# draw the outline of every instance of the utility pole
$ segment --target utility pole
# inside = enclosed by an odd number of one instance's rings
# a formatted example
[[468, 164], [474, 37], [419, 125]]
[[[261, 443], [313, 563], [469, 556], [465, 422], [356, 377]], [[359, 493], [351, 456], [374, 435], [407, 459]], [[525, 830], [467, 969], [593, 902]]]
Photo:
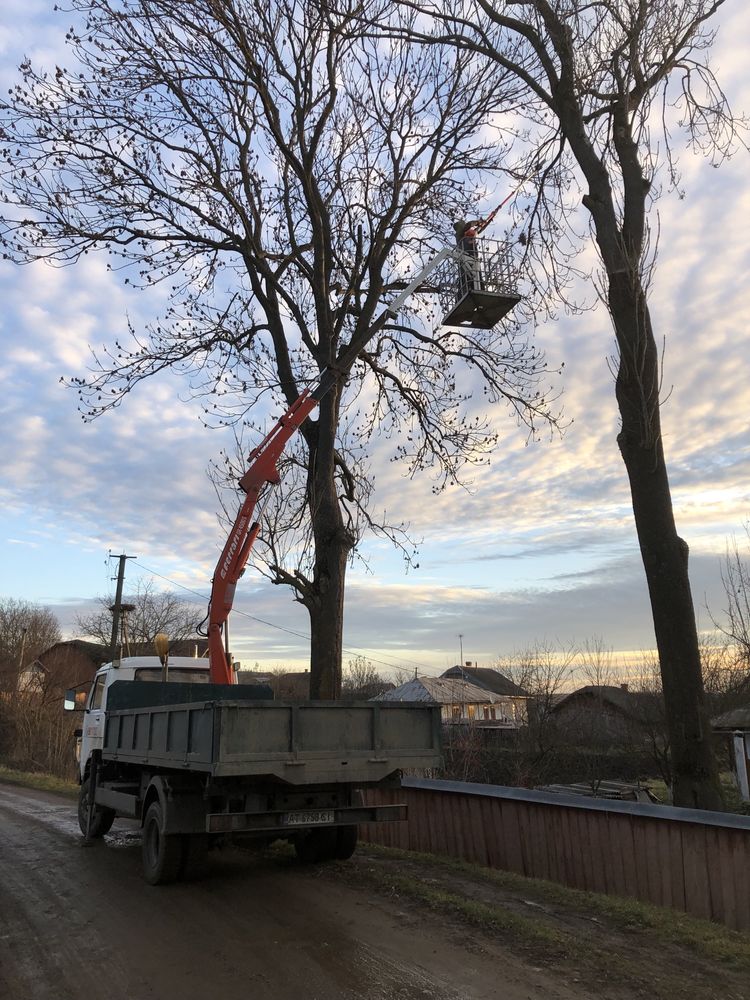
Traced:
[[27, 635], [27, 626], [23, 626], [21, 632], [21, 641], [18, 666], [19, 671], [21, 671], [23, 667], [23, 662], [24, 658], [26, 641]]
[[464, 663], [463, 658], [463, 634], [458, 634], [459, 641], [460, 645], [460, 658], [459, 663], [463, 672]]
[[130, 556], [123, 554], [115, 557], [109, 552], [109, 558], [117, 558], [119, 562], [115, 600], [114, 604], [110, 608], [113, 615], [113, 619], [110, 646], [110, 656], [113, 661], [116, 655], [117, 644], [122, 606], [122, 596], [124, 581], [126, 560], [137, 558], [136, 556]]

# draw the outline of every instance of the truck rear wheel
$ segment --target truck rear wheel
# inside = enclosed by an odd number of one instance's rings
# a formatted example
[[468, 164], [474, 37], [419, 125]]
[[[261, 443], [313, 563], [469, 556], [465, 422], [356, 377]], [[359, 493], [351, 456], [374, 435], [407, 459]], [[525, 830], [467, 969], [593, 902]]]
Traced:
[[337, 845], [337, 828], [326, 828], [318, 830], [312, 830], [299, 836], [295, 841], [295, 850], [300, 861], [304, 864], [312, 864], [330, 861], [336, 857]]
[[342, 826], [337, 828], [336, 850], [335, 857], [339, 860], [347, 860], [352, 857], [356, 849], [358, 838], [358, 829], [357, 825]]
[[161, 803], [154, 801], [148, 808], [143, 825], [142, 858], [144, 878], [151, 885], [172, 883], [178, 878], [184, 855], [181, 835], [163, 833], [164, 819]]
[[99, 806], [95, 806], [91, 822], [91, 828], [88, 827], [89, 813], [90, 780], [88, 776], [80, 786], [78, 805], [78, 820], [80, 829], [83, 835], [91, 839], [103, 837], [112, 827], [116, 814], [114, 810]]

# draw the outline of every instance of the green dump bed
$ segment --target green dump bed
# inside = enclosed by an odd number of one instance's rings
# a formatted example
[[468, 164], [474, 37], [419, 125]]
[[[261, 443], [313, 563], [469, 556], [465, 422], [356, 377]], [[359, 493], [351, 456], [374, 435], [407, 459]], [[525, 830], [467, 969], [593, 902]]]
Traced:
[[[263, 699], [236, 698], [237, 686], [211, 690], [209, 699], [167, 704], [143, 704], [144, 701], [164, 701], [166, 685], [117, 682], [110, 688], [102, 758], [163, 769], [206, 772], [216, 777], [241, 776], [273, 777], [295, 785], [340, 782], [361, 784], [380, 781], [396, 770], [430, 768], [440, 766], [440, 707], [423, 703], [351, 702], [316, 702], [290, 703]], [[191, 685], [193, 699], [198, 685]]]

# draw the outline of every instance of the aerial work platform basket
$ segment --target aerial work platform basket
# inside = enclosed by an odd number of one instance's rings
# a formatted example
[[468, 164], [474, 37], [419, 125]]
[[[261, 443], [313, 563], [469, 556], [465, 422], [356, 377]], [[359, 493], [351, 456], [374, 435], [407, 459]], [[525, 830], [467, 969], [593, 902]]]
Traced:
[[452, 327], [491, 329], [521, 300], [521, 295], [516, 291], [511, 263], [512, 259], [511, 246], [506, 243], [478, 238], [471, 253], [456, 247], [449, 258], [442, 261], [438, 270], [438, 285], [441, 304], [444, 314], [442, 325]]

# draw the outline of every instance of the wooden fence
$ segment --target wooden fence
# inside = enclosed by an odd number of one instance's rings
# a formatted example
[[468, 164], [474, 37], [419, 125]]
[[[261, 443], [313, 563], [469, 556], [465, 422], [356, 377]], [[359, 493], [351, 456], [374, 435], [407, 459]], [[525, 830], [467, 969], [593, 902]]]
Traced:
[[750, 817], [606, 800], [478, 784], [405, 778], [401, 791], [367, 791], [368, 803], [408, 802], [409, 819], [406, 823], [374, 824], [362, 828], [363, 839], [388, 846], [449, 856], [589, 891], [630, 897], [724, 923], [734, 929], [750, 929]]

